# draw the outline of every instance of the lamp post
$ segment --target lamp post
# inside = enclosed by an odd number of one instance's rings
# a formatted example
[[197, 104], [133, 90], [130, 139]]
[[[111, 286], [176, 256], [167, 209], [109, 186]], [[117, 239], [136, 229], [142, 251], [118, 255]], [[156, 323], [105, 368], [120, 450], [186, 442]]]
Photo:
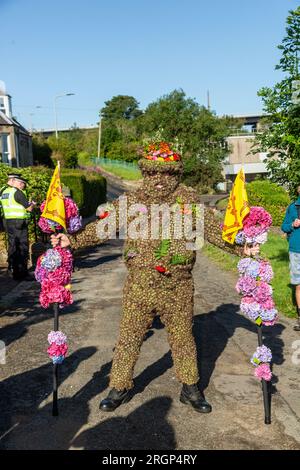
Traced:
[[54, 97], [54, 105], [55, 123], [55, 129], [56, 141], [58, 138], [57, 119], [57, 108], [56, 103], [57, 99], [66, 96], [71, 96], [76, 94], [74, 93], [67, 93], [63, 94], [57, 95]]
[[[36, 115], [34, 114], [36, 113], [32, 112], [30, 114], [29, 112], [30, 120], [30, 132], [32, 136], [33, 133], [33, 121], [32, 116]], [[41, 106], [35, 106], [35, 109], [37, 109], [41, 108]]]

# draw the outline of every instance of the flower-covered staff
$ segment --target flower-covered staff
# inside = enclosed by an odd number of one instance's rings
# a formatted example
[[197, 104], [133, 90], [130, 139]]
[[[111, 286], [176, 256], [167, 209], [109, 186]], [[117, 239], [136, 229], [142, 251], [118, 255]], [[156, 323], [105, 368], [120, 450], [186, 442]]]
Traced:
[[73, 264], [73, 260], [71, 252], [67, 249], [58, 246], [55, 248], [47, 250], [45, 254], [41, 255], [38, 259], [35, 274], [37, 281], [41, 283], [40, 302], [43, 308], [47, 308], [51, 304], [57, 303], [61, 308], [72, 303], [73, 301], [70, 286]]
[[[54, 331], [50, 332], [48, 336], [48, 341], [50, 345], [48, 348], [48, 353], [53, 363], [53, 407], [52, 412], [53, 416], [58, 416], [58, 410], [57, 402], [58, 392], [58, 365], [62, 363], [67, 353], [68, 349], [66, 337], [59, 329], [59, 320], [58, 309], [70, 304], [73, 302], [70, 283], [71, 279], [73, 263], [73, 258], [69, 249], [62, 245], [58, 245], [48, 250], [38, 258], [35, 274], [37, 281], [41, 283], [40, 302], [44, 309], [53, 304], [54, 314]], [[60, 168], [58, 164], [54, 172], [47, 194], [47, 198], [41, 206], [42, 215], [39, 221], [39, 227], [46, 233], [55, 233], [61, 230], [66, 230], [70, 233], [74, 233], [81, 228], [81, 219], [76, 205], [71, 198], [63, 196], [60, 179]]]
[[254, 375], [260, 380], [270, 381], [272, 377], [272, 373], [270, 368], [270, 364], [272, 360], [272, 353], [270, 349], [263, 345], [257, 348], [251, 359], [251, 362], [255, 367]]
[[272, 375], [270, 364], [272, 359], [272, 354], [269, 348], [263, 345], [262, 330], [262, 326], [272, 326], [278, 321], [278, 313], [273, 298], [273, 290], [270, 284], [274, 274], [271, 266], [268, 260], [259, 257], [260, 245], [266, 242], [268, 231], [272, 223], [272, 219], [270, 215], [263, 207], [252, 206], [249, 213], [243, 220], [243, 226], [238, 232], [235, 238], [235, 243], [244, 245], [244, 252], [247, 257], [241, 259], [238, 264], [238, 269], [240, 276], [235, 288], [242, 296], [240, 308], [242, 313], [257, 325], [259, 347], [257, 349], [250, 362], [255, 366], [254, 376], [262, 381], [265, 412], [265, 424], [271, 423], [269, 396], [267, 384], [271, 379]]
[[273, 291], [270, 283], [273, 277], [273, 269], [268, 261], [259, 257], [260, 245], [267, 241], [267, 233], [272, 223], [272, 219], [269, 213], [262, 207], [249, 207], [246, 189], [244, 172], [242, 168], [237, 176], [231, 191], [222, 229], [222, 238], [226, 243], [244, 245], [244, 253], [246, 257], [241, 259], [238, 264], [239, 279], [236, 285], [237, 292], [242, 295], [240, 309], [243, 314], [257, 325], [258, 339], [259, 346], [251, 362], [256, 365], [255, 376], [262, 381], [266, 425], [271, 423], [269, 396], [266, 381], [270, 381], [272, 376], [270, 364], [272, 358], [271, 351], [262, 344], [262, 326], [272, 326], [277, 322], [278, 315], [272, 295]]

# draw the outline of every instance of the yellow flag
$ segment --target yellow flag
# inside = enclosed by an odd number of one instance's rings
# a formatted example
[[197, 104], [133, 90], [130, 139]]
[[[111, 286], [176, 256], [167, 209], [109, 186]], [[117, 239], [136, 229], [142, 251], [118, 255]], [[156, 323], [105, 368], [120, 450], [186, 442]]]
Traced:
[[237, 175], [233, 186], [230, 195], [226, 212], [224, 222], [223, 228], [222, 235], [223, 240], [229, 243], [233, 244], [237, 233], [243, 226], [243, 219], [250, 211], [247, 194], [245, 186], [245, 176], [244, 171], [241, 167], [241, 169]]
[[55, 168], [47, 194], [45, 206], [43, 212], [41, 216], [56, 222], [62, 226], [66, 229], [64, 198], [61, 187], [60, 176], [60, 167], [58, 162], [57, 168]]

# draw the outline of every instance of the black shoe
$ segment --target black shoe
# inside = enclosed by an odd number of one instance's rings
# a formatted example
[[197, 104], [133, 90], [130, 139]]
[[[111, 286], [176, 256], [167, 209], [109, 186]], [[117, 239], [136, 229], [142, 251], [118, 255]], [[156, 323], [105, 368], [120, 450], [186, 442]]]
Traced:
[[181, 391], [180, 400], [182, 403], [191, 405], [197, 412], [204, 413], [211, 413], [212, 409], [211, 405], [206, 401], [204, 395], [199, 389], [197, 384], [190, 385], [184, 384]]
[[125, 390], [119, 391], [114, 388], [112, 388], [109, 393], [107, 397], [101, 401], [99, 407], [102, 411], [109, 412], [113, 411], [117, 408], [122, 404], [128, 402], [130, 399], [129, 390]]
[[297, 309], [297, 313], [298, 317], [297, 318], [297, 322], [295, 326], [293, 327], [294, 331], [300, 331], [300, 309], [298, 306]]

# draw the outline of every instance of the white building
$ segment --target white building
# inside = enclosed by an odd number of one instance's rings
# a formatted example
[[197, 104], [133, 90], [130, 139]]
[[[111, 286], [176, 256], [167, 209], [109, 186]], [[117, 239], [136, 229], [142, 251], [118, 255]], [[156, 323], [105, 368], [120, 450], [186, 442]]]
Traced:
[[0, 163], [4, 163], [14, 167], [21, 167], [33, 165], [32, 145], [32, 141], [30, 133], [13, 117], [12, 113], [11, 96], [6, 92], [4, 83], [0, 81]]

